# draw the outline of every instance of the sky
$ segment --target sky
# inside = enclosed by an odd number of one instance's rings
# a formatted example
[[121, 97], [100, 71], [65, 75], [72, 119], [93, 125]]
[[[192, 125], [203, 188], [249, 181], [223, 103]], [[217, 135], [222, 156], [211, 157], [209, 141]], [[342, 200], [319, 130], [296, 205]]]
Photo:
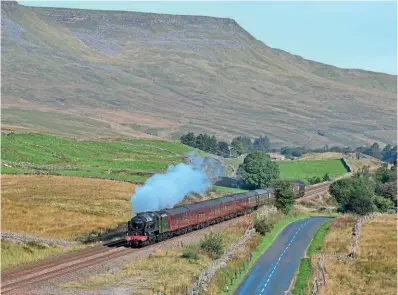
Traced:
[[350, 2], [335, 1], [289, 2], [282, 1], [276, 2], [252, 2], [248, 1], [232, 2], [225, 1], [211, 2], [182, 1], [178, 2], [160, 1], [156, 2], [144, 1], [139, 2], [127, 1], [18, 1], [21, 5], [34, 6], [69, 7], [71, 8], [119, 10], [188, 15], [201, 15], [232, 18], [256, 38], [271, 47], [281, 49], [308, 59], [345, 68], [356, 68], [393, 74], [397, 74], [397, 2], [393, 1], [385, 2], [354, 1]]

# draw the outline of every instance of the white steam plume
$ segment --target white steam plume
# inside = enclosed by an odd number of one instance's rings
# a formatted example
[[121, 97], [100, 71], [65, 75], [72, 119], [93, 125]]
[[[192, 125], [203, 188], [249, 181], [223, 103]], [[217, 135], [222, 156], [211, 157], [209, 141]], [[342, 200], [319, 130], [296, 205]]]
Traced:
[[131, 201], [134, 213], [155, 210], [172, 207], [190, 193], [196, 193], [203, 195], [212, 184], [223, 172], [223, 166], [214, 159], [210, 158], [203, 158], [192, 152], [188, 154], [189, 160], [187, 164], [183, 163], [175, 165], [170, 165], [165, 174], [155, 174], [148, 179], [142, 187], [137, 187], [134, 194], [131, 198]]

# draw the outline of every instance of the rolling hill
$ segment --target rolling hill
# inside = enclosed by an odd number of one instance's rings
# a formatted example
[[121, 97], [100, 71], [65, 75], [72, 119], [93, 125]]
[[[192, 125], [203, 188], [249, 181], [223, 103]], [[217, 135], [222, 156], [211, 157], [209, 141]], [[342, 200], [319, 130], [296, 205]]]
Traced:
[[375, 141], [386, 143], [396, 141], [396, 108], [397, 76], [354, 69], [343, 69], [307, 60], [280, 50], [271, 48], [253, 37], [233, 20], [201, 16], [183, 16], [117, 11], [102, 11], [21, 6], [15, 2], [2, 2], [2, 128], [29, 130], [84, 137], [109, 136], [115, 135], [175, 138], [188, 131], [214, 133], [219, 139], [228, 139], [243, 134], [251, 136], [267, 134], [276, 146], [284, 144], [315, 146], [340, 144], [356, 146]]

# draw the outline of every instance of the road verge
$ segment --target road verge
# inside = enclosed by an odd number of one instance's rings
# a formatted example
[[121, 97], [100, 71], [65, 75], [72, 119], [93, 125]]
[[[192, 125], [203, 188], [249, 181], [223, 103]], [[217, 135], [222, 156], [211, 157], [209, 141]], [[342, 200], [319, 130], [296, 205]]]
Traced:
[[319, 228], [312, 239], [307, 249], [305, 257], [300, 260], [300, 264], [298, 270], [294, 279], [293, 280], [291, 286], [294, 282], [294, 284], [291, 295], [304, 295], [309, 293], [310, 286], [309, 281], [312, 276], [312, 269], [311, 256], [319, 252], [323, 241], [329, 229], [329, 225], [334, 219], [331, 220], [325, 221]]

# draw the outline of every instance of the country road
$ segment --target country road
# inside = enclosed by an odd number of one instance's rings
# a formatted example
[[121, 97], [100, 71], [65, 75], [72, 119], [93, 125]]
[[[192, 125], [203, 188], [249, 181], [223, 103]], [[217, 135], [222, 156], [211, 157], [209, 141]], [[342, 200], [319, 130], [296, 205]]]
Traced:
[[286, 226], [265, 253], [260, 257], [251, 270], [245, 277], [234, 293], [234, 295], [244, 295], [248, 294], [255, 295], [280, 295], [284, 294], [293, 278], [307, 247], [315, 233], [321, 224], [328, 220], [328, 217], [312, 217], [296, 221]]

